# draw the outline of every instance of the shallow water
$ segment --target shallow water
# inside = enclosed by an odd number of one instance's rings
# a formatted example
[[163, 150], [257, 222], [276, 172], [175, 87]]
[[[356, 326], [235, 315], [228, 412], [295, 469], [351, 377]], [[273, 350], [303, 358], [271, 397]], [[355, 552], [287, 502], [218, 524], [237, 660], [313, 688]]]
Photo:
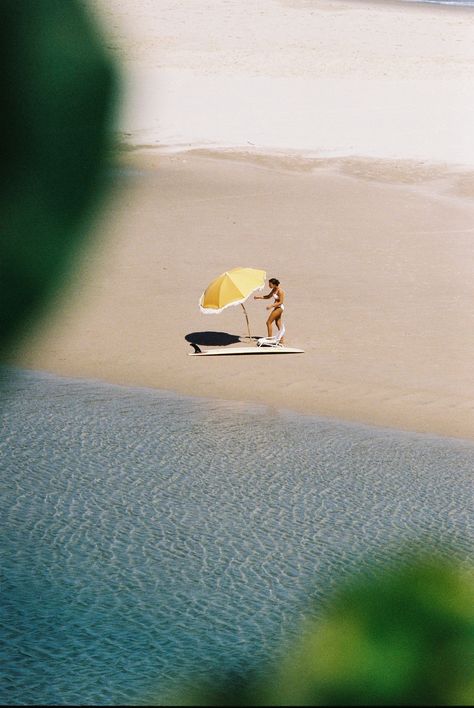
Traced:
[[467, 7], [474, 8], [474, 0], [402, 0], [405, 2], [414, 2], [426, 4], [447, 5]]
[[96, 704], [139, 703], [151, 688], [156, 695], [191, 671], [202, 673], [222, 667], [240, 668], [268, 659], [278, 641], [295, 634], [312, 598], [316, 615], [340, 581], [384, 557], [386, 549], [421, 536], [450, 547], [459, 558], [472, 561], [474, 545], [473, 486], [474, 443], [353, 425], [236, 403], [179, 397], [168, 393], [63, 379], [24, 371], [7, 380], [5, 371], [0, 441], [2, 560], [1, 619], [2, 704]]

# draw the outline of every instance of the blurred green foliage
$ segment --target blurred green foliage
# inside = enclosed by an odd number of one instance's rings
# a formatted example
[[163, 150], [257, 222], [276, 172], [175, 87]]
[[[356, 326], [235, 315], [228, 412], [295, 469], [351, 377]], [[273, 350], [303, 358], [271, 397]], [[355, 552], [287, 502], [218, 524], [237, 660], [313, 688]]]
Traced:
[[85, 220], [102, 194], [109, 141], [111, 116], [116, 83], [114, 65], [104, 49], [94, 24], [86, 12], [82, 3], [75, 0], [3, 0], [0, 4], [0, 87], [2, 109], [0, 113], [1, 177], [0, 200], [0, 352], [4, 352], [37, 315], [62, 277], [84, 233]]
[[474, 705], [474, 579], [472, 573], [451, 562], [421, 556], [411, 562], [400, 565], [383, 567], [371, 577], [360, 579], [339, 592], [321, 620], [309, 622], [303, 629], [300, 639], [287, 652], [278, 665], [270, 667], [259, 676], [236, 677], [232, 675], [186, 689], [176, 700], [177, 705], [268, 705], [272, 706], [409, 705]]
[[[85, 232], [87, 218], [102, 195], [111, 137], [111, 116], [116, 85], [115, 68], [81, 2], [74, 0], [2, 0], [0, 7], [0, 85], [2, 108], [0, 115], [1, 174], [0, 211], [0, 351], [5, 352], [39, 312], [55, 287], [59, 284]], [[310, 623], [282, 661], [261, 674], [227, 675], [188, 689], [175, 699], [178, 705], [472, 705], [474, 701], [474, 588], [472, 576], [460, 567], [437, 559], [416, 561], [396, 569], [384, 568], [371, 579], [363, 579], [341, 592], [321, 621]]]

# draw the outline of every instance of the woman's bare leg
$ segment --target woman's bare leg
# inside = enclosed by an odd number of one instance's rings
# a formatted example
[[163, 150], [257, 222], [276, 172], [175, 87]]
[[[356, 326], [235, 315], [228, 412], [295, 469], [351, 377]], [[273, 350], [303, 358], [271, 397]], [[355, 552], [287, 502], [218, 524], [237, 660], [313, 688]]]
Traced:
[[266, 324], [267, 328], [267, 334], [268, 338], [271, 338], [272, 336], [272, 324], [273, 320], [269, 318], [272, 316], [270, 316], [267, 320]]
[[274, 321], [277, 325], [278, 329], [280, 329], [279, 323], [280, 323], [282, 311], [279, 307], [272, 311], [266, 322], [267, 326], [268, 337], [271, 338], [272, 336], [272, 325]]

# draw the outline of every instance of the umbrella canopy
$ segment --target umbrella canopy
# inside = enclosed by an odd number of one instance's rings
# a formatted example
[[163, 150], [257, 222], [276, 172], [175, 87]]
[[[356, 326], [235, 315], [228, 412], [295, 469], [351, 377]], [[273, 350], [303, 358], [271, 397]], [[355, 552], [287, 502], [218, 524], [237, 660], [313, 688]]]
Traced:
[[264, 289], [266, 278], [266, 271], [245, 267], [237, 267], [222, 274], [212, 281], [201, 296], [199, 304], [201, 311], [205, 314], [216, 314], [221, 312], [227, 307], [243, 303], [253, 292]]
[[240, 304], [243, 307], [246, 318], [250, 336], [250, 331], [247, 314], [243, 303], [253, 292], [264, 289], [266, 278], [266, 271], [247, 267], [238, 267], [223, 273], [210, 283], [204, 292], [201, 296], [199, 303], [200, 310], [205, 314], [218, 314], [228, 307]]

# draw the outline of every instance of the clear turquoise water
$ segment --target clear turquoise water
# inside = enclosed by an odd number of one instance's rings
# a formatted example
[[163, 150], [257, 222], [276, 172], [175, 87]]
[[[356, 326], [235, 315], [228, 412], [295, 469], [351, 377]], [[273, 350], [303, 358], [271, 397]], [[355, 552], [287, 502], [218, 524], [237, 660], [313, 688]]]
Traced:
[[0, 503], [2, 584], [0, 626], [1, 702], [11, 704], [101, 704], [139, 703], [150, 689], [155, 693], [178, 684], [189, 672], [204, 673], [226, 667], [241, 669], [269, 658], [280, 640], [294, 636], [311, 598], [317, 616], [334, 587], [357, 570], [382, 560], [388, 548], [422, 536], [449, 547], [461, 560], [474, 560], [473, 443], [346, 424], [243, 404], [179, 397], [168, 393], [63, 379], [31, 372], [20, 372], [11, 380], [3, 374], [0, 456], [2, 494]]

